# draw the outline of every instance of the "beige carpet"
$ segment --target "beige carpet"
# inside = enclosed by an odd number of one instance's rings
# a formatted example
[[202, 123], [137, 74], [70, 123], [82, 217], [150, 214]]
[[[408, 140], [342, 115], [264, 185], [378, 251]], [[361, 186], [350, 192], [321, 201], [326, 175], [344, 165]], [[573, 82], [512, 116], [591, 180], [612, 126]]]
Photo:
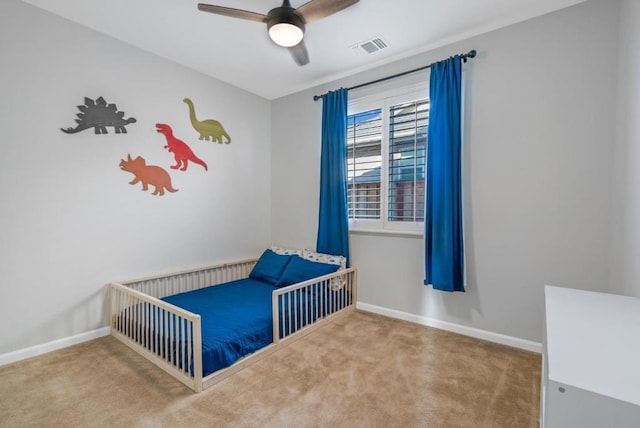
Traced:
[[355, 312], [315, 332], [197, 395], [110, 336], [0, 368], [0, 426], [5, 427], [201, 427], [538, 427], [540, 380], [540, 356], [535, 354], [363, 312]]

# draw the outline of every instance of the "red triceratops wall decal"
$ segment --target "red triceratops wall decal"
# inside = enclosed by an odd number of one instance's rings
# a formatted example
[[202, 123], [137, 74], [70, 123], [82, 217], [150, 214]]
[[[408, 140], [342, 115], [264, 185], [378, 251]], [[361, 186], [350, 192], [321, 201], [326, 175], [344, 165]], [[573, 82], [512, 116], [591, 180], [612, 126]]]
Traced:
[[172, 169], [176, 169], [180, 168], [181, 171], [186, 171], [188, 166], [188, 160], [203, 166], [207, 171], [207, 164], [196, 156], [188, 145], [183, 141], [174, 136], [172, 128], [166, 124], [158, 123], [156, 126], [157, 132], [163, 134], [167, 140], [167, 144], [163, 147], [168, 149], [168, 151], [173, 153], [176, 161], [176, 165], [171, 166]]
[[142, 181], [142, 190], [147, 192], [149, 184], [155, 186], [155, 190], [152, 194], [162, 196], [166, 190], [173, 193], [179, 190], [172, 187], [170, 175], [162, 168], [158, 166], [146, 165], [145, 159], [139, 156], [132, 160], [130, 153], [126, 160], [122, 159], [119, 165], [122, 170], [133, 173], [135, 177], [129, 184], [134, 185]]

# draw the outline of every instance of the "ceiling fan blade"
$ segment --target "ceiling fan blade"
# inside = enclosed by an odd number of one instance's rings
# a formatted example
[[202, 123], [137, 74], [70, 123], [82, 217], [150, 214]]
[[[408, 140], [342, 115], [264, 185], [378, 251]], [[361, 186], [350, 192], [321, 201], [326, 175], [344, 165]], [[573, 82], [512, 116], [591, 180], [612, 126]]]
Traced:
[[294, 60], [299, 66], [303, 66], [309, 63], [309, 55], [307, 49], [305, 45], [304, 40], [301, 40], [297, 45], [287, 48]]
[[338, 12], [358, 2], [360, 0], [311, 0], [295, 10], [302, 15], [306, 23], [309, 23], [320, 19]]
[[267, 21], [267, 15], [262, 14], [243, 10], [213, 5], [198, 3], [198, 10], [202, 11], [226, 16], [243, 19], [259, 22], [266, 23]]

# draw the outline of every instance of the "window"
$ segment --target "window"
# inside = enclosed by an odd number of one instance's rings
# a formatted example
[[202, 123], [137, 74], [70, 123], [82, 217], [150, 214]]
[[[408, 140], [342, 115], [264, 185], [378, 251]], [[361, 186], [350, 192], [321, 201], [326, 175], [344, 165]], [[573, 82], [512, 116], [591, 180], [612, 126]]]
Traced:
[[429, 103], [424, 90], [410, 91], [402, 95], [392, 94], [357, 100], [350, 104], [347, 126], [347, 155], [348, 211], [351, 226], [355, 229], [401, 231], [422, 231], [424, 219], [425, 167]]

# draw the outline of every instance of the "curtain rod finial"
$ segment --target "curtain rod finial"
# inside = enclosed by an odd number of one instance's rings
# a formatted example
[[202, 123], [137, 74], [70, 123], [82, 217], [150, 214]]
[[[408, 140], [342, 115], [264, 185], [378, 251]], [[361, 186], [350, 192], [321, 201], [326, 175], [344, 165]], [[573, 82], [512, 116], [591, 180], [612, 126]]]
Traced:
[[477, 52], [474, 48], [473, 50], [471, 50], [467, 53], [462, 56], [463, 62], [465, 62], [466, 63], [469, 58], [475, 58], [477, 54]]
[[473, 50], [469, 51], [467, 55], [469, 58], [473, 58], [477, 55], [477, 51], [476, 50]]

